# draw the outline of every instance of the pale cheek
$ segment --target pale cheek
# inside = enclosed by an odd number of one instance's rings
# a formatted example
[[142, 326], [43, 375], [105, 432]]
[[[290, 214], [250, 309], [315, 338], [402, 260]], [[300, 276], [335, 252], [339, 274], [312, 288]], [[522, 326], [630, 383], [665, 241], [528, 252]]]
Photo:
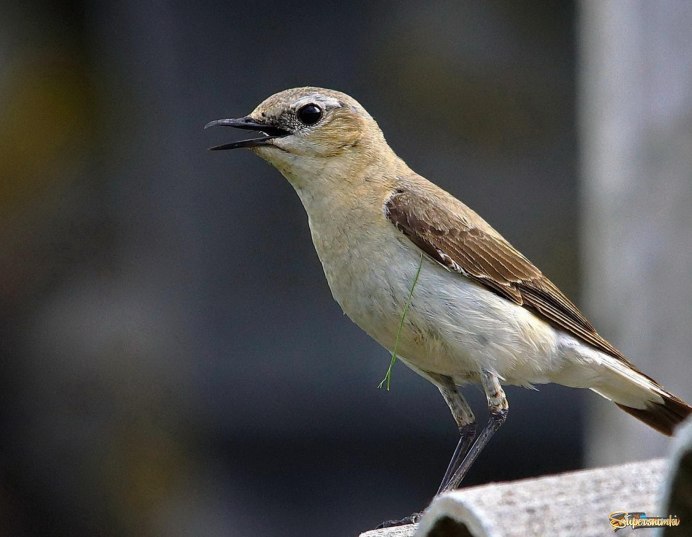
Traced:
[[253, 153], [277, 168], [288, 163], [292, 163], [292, 159], [288, 159], [291, 155], [277, 145], [278, 146], [268, 146], [252, 148], [251, 150]]

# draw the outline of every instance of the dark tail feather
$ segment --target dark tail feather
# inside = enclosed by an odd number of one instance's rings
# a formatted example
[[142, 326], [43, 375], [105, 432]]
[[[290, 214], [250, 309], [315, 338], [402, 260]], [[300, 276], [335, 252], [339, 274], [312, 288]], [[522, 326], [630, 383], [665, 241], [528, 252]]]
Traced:
[[665, 392], [660, 394], [663, 398], [663, 403], [650, 403], [646, 409], [638, 409], [629, 407], [616, 403], [618, 407], [665, 435], [672, 436], [676, 426], [686, 419], [692, 412], [692, 407], [680, 399], [671, 394]]

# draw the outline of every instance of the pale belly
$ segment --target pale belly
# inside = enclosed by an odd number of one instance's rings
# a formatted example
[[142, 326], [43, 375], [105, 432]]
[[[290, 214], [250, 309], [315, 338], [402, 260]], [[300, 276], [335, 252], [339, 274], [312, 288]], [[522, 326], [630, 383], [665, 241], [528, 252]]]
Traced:
[[362, 243], [356, 248], [324, 260], [318, 248], [333, 296], [348, 316], [362, 329], [391, 352], [396, 345], [396, 354], [415, 369], [451, 376], [457, 383], [476, 382], [482, 369], [495, 373], [506, 384], [526, 385], [550, 382], [550, 373], [560, 368], [560, 355], [557, 351], [558, 333], [546, 323], [529, 312], [458, 274], [450, 272], [424, 255], [418, 280], [397, 343], [397, 335], [407, 299], [421, 261], [420, 253], [396, 236], [377, 246]]

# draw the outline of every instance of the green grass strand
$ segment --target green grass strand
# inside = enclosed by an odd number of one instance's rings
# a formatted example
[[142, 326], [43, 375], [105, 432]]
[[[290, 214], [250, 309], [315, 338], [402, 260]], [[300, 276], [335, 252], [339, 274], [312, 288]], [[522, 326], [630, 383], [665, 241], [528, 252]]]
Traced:
[[377, 388], [381, 389], [386, 383], [386, 390], [390, 391], [391, 377], [392, 369], [397, 360], [397, 351], [401, 334], [406, 317], [412, 301], [412, 296], [421, 272], [423, 260], [423, 254], [421, 253], [419, 264], [409, 292], [408, 297], [402, 312], [396, 336], [394, 348], [391, 355], [390, 363], [385, 376], [379, 384]]

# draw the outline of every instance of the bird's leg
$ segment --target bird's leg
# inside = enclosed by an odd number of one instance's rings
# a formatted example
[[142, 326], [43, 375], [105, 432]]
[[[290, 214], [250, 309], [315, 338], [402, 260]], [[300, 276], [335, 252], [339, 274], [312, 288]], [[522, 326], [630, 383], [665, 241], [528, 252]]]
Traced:
[[508, 412], [508, 401], [496, 375], [484, 370], [481, 373], [481, 381], [487, 399], [489, 411], [489, 419], [485, 427], [473, 443], [460, 464], [457, 465], [451, 476], [438, 493], [448, 491], [457, 488], [476, 459], [495, 432], [499, 429], [506, 419]]
[[436, 494], [436, 496], [449, 489], [448, 484], [468, 452], [476, 437], [477, 431], [475, 417], [470, 407], [462, 395], [457, 389], [451, 377], [441, 376], [436, 376], [434, 380], [440, 392], [448, 406], [459, 429], [460, 437], [457, 445]]
[[[446, 471], [445, 475], [439, 488], [437, 494], [445, 490], [444, 485], [450, 480], [459, 464], [464, 460], [464, 456], [475, 439], [476, 433], [475, 417], [470, 407], [464, 398], [457, 390], [452, 378], [447, 376], [415, 370], [437, 386], [446, 403], [450, 409], [460, 431], [461, 437]], [[382, 523], [376, 528], [382, 528], [417, 523], [422, 513], [414, 513], [400, 520], [390, 520]]]
[[[489, 411], [489, 420], [480, 435], [476, 436], [476, 424], [474, 415], [469, 405], [457, 389], [451, 377], [415, 370], [420, 374], [428, 379], [436, 385], [450, 409], [460, 431], [460, 438], [436, 495], [457, 488], [480, 453], [484, 448], [492, 436], [504, 422], [508, 413], [508, 401], [496, 375], [486, 370], [481, 371], [481, 381], [487, 400]], [[403, 519], [386, 521], [377, 527], [382, 528], [414, 523], [420, 519], [421, 513], [415, 513]]]

